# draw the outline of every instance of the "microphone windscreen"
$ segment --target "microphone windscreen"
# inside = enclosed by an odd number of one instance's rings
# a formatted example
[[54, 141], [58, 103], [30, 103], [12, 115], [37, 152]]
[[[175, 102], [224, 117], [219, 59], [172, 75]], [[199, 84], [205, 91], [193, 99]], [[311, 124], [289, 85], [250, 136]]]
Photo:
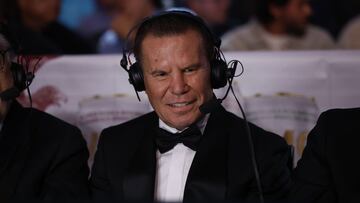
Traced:
[[217, 107], [221, 104], [222, 100], [220, 99], [212, 99], [202, 104], [199, 108], [199, 109], [202, 114], [206, 114], [211, 112]]
[[20, 91], [17, 89], [19, 88], [13, 87], [11, 88], [10, 88], [0, 93], [0, 99], [3, 101], [8, 101], [17, 97], [20, 95]]

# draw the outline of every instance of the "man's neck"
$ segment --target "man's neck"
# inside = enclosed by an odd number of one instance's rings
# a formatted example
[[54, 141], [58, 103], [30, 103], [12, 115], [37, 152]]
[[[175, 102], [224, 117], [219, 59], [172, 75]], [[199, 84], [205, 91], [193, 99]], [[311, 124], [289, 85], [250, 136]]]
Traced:
[[263, 24], [264, 29], [269, 33], [273, 35], [280, 36], [286, 35], [286, 31], [285, 27], [282, 23], [275, 21], [273, 22], [271, 22], [267, 24]]
[[[172, 133], [176, 133], [184, 131], [187, 128], [185, 128], [181, 130], [175, 128], [171, 126], [170, 126], [163, 121], [159, 118], [159, 127]], [[205, 115], [196, 122], [196, 124], [202, 133], [204, 133], [205, 128], [210, 115], [210, 113], [209, 113]]]

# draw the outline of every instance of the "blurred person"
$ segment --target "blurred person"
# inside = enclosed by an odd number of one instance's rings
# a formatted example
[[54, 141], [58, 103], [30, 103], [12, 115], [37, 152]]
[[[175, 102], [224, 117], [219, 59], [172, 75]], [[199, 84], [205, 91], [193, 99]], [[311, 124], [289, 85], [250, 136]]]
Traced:
[[222, 49], [227, 51], [250, 50], [298, 50], [321, 49], [329, 49], [334, 48], [335, 45], [333, 40], [330, 35], [325, 31], [308, 23], [308, 18], [313, 13], [307, 0], [258, 0], [256, 6], [256, 14], [255, 19], [250, 20], [247, 24], [240, 26], [224, 34], [222, 38], [223, 40]]
[[186, 0], [186, 5], [198, 15], [203, 18], [208, 25], [217, 37], [219, 37], [230, 28], [228, 17], [229, 17], [229, 10], [231, 1], [229, 0]]
[[32, 82], [32, 75], [25, 72], [23, 67], [19, 64], [12, 62], [15, 55], [14, 41], [1, 26], [0, 31], [0, 146], [0, 202], [15, 202], [37, 200], [54, 201], [77, 200], [89, 199], [89, 191], [87, 182], [89, 171], [87, 163], [88, 155], [87, 147], [79, 129], [61, 120], [41, 111], [31, 108], [24, 108], [17, 102], [16, 97]]
[[[266, 202], [279, 202], [290, 189], [290, 171], [288, 167], [289, 155], [288, 146], [283, 138], [246, 122], [223, 108], [220, 103], [215, 103], [213, 90], [226, 86], [231, 70], [221, 56], [219, 39], [215, 37], [201, 18], [188, 12], [180, 11], [161, 12], [145, 20], [139, 25], [131, 52], [136, 60], [131, 66], [127, 67], [128, 60], [126, 54], [121, 61], [122, 66], [129, 74], [129, 78], [136, 91], [145, 91], [154, 111], [124, 123], [104, 129], [101, 134], [94, 161], [90, 183], [93, 199], [97, 201], [112, 200], [123, 202], [204, 202], [213, 201], [255, 202], [259, 201], [259, 186]], [[262, 181], [258, 181], [255, 170], [258, 171]], [[254, 145], [249, 146], [250, 135], [253, 139]], [[255, 147], [255, 153], [250, 152], [251, 146]], [[252, 135], [246, 133], [248, 128]], [[258, 162], [258, 167], [253, 165]]]
[[311, 0], [310, 3], [312, 6], [314, 13], [311, 17], [311, 22], [324, 28], [331, 33], [334, 39], [339, 39], [339, 35], [341, 34], [341, 31], [348, 22], [359, 14], [360, 14], [360, 0], [340, 0], [342, 1], [336, 0]]
[[15, 35], [21, 44], [23, 54], [39, 55], [56, 54], [82, 54], [93, 53], [92, 47], [84, 40], [79, 36], [56, 21], [59, 14], [61, 0], [4, 0], [6, 8], [6, 20], [13, 35]]
[[360, 166], [356, 163], [359, 158], [360, 128], [360, 108], [353, 108], [351, 109], [335, 109], [329, 110], [321, 114], [316, 125], [311, 131], [308, 137], [307, 144], [301, 157], [293, 173], [294, 186], [290, 195], [289, 202], [294, 203], [355, 203], [360, 202]]
[[360, 49], [360, 15], [353, 19], [346, 25], [342, 31], [338, 41], [338, 47], [344, 49]]
[[100, 38], [98, 43], [97, 48], [98, 53], [122, 53], [125, 45], [126, 38], [128, 33], [134, 25], [138, 23], [144, 18], [153, 14], [163, 8], [161, 0], [116, 0], [116, 10], [114, 15], [111, 21], [111, 28], [104, 32], [104, 33]]
[[96, 45], [100, 37], [110, 26], [112, 17], [113, 17], [115, 9], [115, 4], [117, 0], [96, 0], [96, 8], [95, 12], [85, 17], [80, 21], [79, 25], [76, 29], [78, 33], [93, 44], [93, 47], [96, 47]]

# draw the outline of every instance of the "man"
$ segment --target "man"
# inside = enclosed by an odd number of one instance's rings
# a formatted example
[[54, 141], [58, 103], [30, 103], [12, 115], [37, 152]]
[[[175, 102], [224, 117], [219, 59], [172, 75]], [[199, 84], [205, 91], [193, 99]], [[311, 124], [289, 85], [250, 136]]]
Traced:
[[358, 136], [360, 131], [360, 108], [342, 109], [330, 110], [322, 114], [313, 130], [309, 133], [307, 144], [301, 159], [300, 159], [294, 172], [294, 179], [295, 185], [292, 191], [289, 202], [326, 203], [351, 203], [360, 202], [360, 165], [356, 163], [359, 158], [359, 150], [360, 137]]
[[11, 62], [11, 58], [14, 54], [9, 42], [9, 37], [4, 35], [5, 32], [1, 31], [0, 34], [0, 105], [0, 202], [24, 200], [50, 200], [48, 201], [60, 200], [87, 199], [89, 193], [87, 182], [89, 171], [87, 164], [88, 153], [86, 145], [79, 129], [52, 116], [34, 109], [22, 107], [15, 99], [19, 92], [25, 88], [31, 80], [30, 76], [26, 79], [23, 67]]
[[318, 49], [327, 49], [334, 48], [334, 43], [330, 35], [320, 28], [308, 24], [308, 19], [312, 12], [309, 4], [307, 0], [258, 0], [256, 7], [256, 19], [251, 20], [248, 24], [239, 27], [224, 34], [223, 39], [222, 49], [227, 51], [250, 50], [295, 50]]
[[[92, 171], [91, 186], [94, 200], [112, 199], [123, 201], [199, 202], [209, 200], [253, 202], [259, 201], [259, 194], [251, 159], [244, 121], [217, 105], [210, 113], [202, 114], [198, 108], [213, 99], [213, 88], [225, 86], [213, 75], [219, 64], [219, 45], [201, 19], [187, 12], [174, 11], [163, 13], [145, 20], [138, 28], [134, 44], [134, 54], [137, 61], [129, 68], [130, 80], [137, 91], [145, 90], [151, 104], [155, 111], [125, 123], [104, 130], [101, 135]], [[251, 124], [250, 129], [254, 140], [256, 155], [263, 193], [266, 200], [279, 200], [289, 188], [289, 170], [286, 165], [288, 158], [288, 146], [281, 137], [265, 131]]]
[[127, 37], [127, 33], [131, 30], [131, 28], [144, 18], [153, 14], [163, 8], [162, 0], [115, 0], [115, 8], [114, 13], [112, 19], [110, 23], [111, 28], [107, 30], [100, 36], [99, 41], [97, 47], [97, 52], [104, 54], [117, 53], [121, 53]]
[[230, 0], [186, 0], [185, 2], [187, 7], [188, 7], [192, 10], [203, 19], [208, 24], [215, 35], [219, 37], [226, 31], [230, 28], [229, 18]]
[[48, 55], [71, 54], [88, 54], [94, 52], [93, 48], [88, 44], [88, 42], [72, 31], [58, 22], [57, 20], [61, 7], [61, 0], [3, 0], [4, 2], [5, 18], [9, 25], [9, 28], [19, 41], [21, 43], [22, 53], [32, 55]]
[[344, 49], [360, 49], [360, 15], [358, 15], [347, 23], [347, 24], [343, 29], [339, 38], [338, 44], [339, 48]]

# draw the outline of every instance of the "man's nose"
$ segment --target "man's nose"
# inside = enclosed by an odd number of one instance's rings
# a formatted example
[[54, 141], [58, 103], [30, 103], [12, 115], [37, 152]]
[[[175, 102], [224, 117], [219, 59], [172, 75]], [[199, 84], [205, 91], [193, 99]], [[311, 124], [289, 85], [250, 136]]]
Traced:
[[184, 75], [185, 74], [180, 73], [176, 73], [172, 78], [171, 83], [171, 92], [176, 95], [181, 95], [185, 93], [189, 90], [189, 85], [188, 87], [187, 81]]

